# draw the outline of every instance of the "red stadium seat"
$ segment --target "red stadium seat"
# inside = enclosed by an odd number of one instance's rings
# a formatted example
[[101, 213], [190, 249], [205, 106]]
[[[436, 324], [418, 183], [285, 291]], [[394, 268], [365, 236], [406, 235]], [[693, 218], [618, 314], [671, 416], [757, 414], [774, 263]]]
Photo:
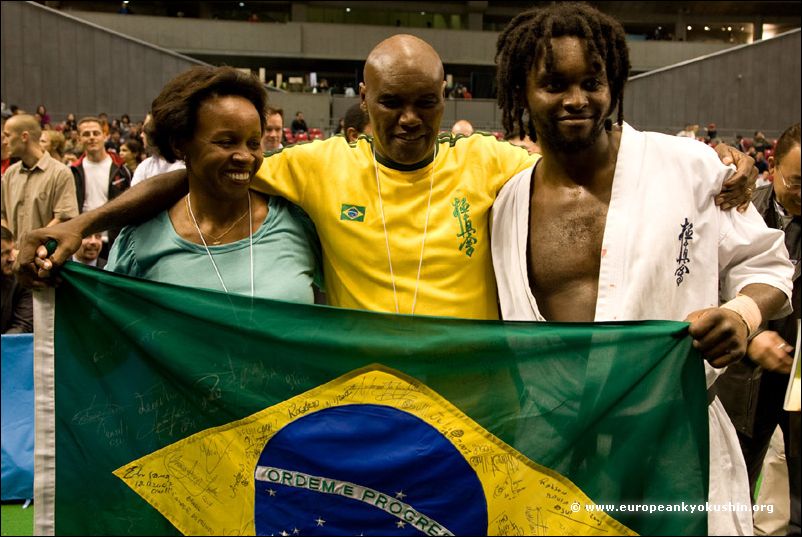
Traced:
[[297, 142], [304, 141], [308, 141], [309, 137], [307, 133], [305, 132], [299, 132], [295, 138], [296, 143]]

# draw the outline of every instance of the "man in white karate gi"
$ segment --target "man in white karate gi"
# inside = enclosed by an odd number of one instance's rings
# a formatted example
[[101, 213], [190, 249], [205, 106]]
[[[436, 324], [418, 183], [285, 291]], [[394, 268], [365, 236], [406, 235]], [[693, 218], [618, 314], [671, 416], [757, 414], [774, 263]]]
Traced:
[[[492, 251], [503, 319], [581, 322], [662, 319], [691, 321], [689, 332], [704, 357], [708, 388], [724, 366], [744, 355], [749, 335], [765, 320], [789, 313], [792, 269], [780, 230], [769, 229], [752, 205], [743, 213], [718, 209], [713, 199], [733, 170], [721, 163], [712, 149], [694, 140], [638, 131], [623, 122], [622, 99], [630, 63], [622, 25], [589, 5], [559, 3], [519, 14], [500, 35], [497, 54], [499, 97], [505, 130], [534, 140], [541, 146], [543, 159], [510, 179], [493, 204]], [[735, 432], [719, 401], [710, 404], [710, 504], [750, 504], [748, 479]], [[710, 511], [708, 521], [710, 534], [752, 534], [751, 511]], [[616, 126], [607, 119], [618, 108]]]

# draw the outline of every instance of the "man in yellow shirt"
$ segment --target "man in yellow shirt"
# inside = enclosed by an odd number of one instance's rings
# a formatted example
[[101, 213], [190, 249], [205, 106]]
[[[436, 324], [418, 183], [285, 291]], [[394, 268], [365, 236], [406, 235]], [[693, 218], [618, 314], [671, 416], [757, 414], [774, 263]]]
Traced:
[[362, 106], [368, 110], [374, 134], [372, 142], [364, 137], [349, 145], [337, 139], [288, 148], [267, 159], [253, 188], [288, 198], [305, 209], [317, 227], [324, 255], [324, 271], [327, 297], [331, 305], [368, 310], [488, 319], [497, 318], [497, 302], [489, 246], [488, 213], [497, 192], [510, 176], [535, 161], [525, 151], [486, 136], [455, 139], [448, 135], [437, 135], [444, 110], [444, 71], [437, 53], [426, 43], [411, 36], [397, 36], [384, 41], [371, 52], [365, 65], [365, 81], [360, 87]]
[[[374, 136], [349, 145], [337, 138], [286, 148], [266, 159], [252, 188], [282, 196], [304, 208], [316, 225], [323, 249], [326, 292], [330, 305], [379, 311], [486, 319], [498, 319], [496, 291], [490, 256], [489, 212], [498, 191], [509, 178], [535, 162], [537, 155], [530, 156], [525, 150], [480, 134], [458, 139], [438, 135], [445, 104], [443, 64], [431, 45], [411, 35], [395, 35], [378, 44], [368, 56], [359, 95], [370, 118]], [[80, 237], [97, 229], [146, 219], [186, 193], [185, 171], [176, 171], [132, 189], [130, 193], [96, 211], [85, 213], [65, 225], [36, 232], [23, 244], [17, 263], [41, 277], [47, 277], [52, 264], [59, 265], [80, 245]], [[744, 175], [751, 167], [750, 159], [744, 159], [740, 176], [732, 181], [735, 195], [742, 193], [747, 184]], [[42, 246], [51, 237], [60, 245], [48, 259]]]

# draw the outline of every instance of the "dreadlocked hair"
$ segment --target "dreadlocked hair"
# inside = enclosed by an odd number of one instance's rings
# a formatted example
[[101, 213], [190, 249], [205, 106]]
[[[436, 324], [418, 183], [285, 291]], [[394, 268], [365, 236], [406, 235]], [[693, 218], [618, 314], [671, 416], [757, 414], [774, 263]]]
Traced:
[[529, 136], [533, 141], [537, 140], [534, 126], [527, 114], [527, 77], [536, 66], [536, 61], [543, 55], [547, 72], [553, 69], [553, 53], [551, 39], [566, 36], [578, 37], [586, 42], [589, 55], [595, 69], [605, 68], [611, 95], [611, 111], [618, 107], [617, 122], [619, 126], [623, 124], [623, 89], [629, 73], [630, 64], [624, 29], [618, 21], [585, 3], [567, 3], [557, 2], [545, 7], [534, 8], [518, 15], [512, 20], [499, 36], [496, 55], [497, 71], [498, 103], [502, 111], [502, 123], [506, 135]]

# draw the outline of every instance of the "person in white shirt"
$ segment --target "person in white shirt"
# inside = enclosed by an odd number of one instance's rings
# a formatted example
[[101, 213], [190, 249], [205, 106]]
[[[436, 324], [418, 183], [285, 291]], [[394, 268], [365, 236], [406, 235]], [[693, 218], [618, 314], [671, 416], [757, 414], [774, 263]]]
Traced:
[[[85, 153], [75, 162], [70, 166], [74, 177], [79, 209], [82, 213], [102, 206], [112, 199], [117, 197], [130, 187], [132, 178], [130, 172], [119, 155], [107, 151], [105, 145], [108, 136], [104, 134], [101, 119], [94, 117], [84, 117], [79, 121], [77, 126], [80, 140], [84, 147]], [[104, 254], [108, 251], [119, 229], [108, 230], [104, 238]]]
[[150, 156], [143, 160], [137, 167], [133, 175], [131, 186], [135, 186], [146, 179], [164, 173], [171, 171], [185, 168], [184, 160], [177, 160], [171, 163], [162, 157], [148, 134], [148, 130], [152, 125], [152, 116], [149, 112], [145, 119], [141, 135], [146, 151]]

